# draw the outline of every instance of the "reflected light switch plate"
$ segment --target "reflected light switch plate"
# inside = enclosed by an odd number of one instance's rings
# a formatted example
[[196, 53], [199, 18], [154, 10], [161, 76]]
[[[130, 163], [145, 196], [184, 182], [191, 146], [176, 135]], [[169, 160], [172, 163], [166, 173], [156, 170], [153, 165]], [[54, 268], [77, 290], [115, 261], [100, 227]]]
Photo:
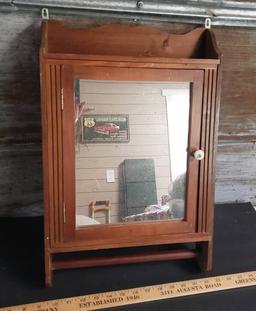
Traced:
[[114, 170], [106, 170], [106, 174], [107, 180], [108, 183], [112, 183], [116, 181], [115, 180]]

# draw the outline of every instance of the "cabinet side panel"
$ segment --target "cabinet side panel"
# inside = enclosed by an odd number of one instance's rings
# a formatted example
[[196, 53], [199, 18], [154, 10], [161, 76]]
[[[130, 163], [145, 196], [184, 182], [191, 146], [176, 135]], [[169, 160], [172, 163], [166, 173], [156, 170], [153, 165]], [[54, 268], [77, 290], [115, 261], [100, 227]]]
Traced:
[[57, 162], [56, 164], [58, 168], [58, 174], [57, 178], [58, 182], [58, 216], [59, 214], [58, 221], [58, 235], [61, 242], [63, 239], [63, 221], [62, 221], [64, 217], [63, 212], [63, 158], [62, 147], [63, 149], [62, 142], [62, 110], [61, 87], [61, 67], [60, 65], [56, 65], [55, 76], [56, 74], [56, 88], [57, 92], [56, 105], [56, 119], [57, 127], [56, 125], [57, 135], [57, 140], [56, 144], [57, 150]]
[[202, 130], [201, 145], [201, 149], [204, 150], [205, 154], [204, 160], [201, 162], [200, 169], [199, 205], [198, 214], [198, 231], [212, 233], [213, 229], [214, 188], [214, 175], [215, 147], [216, 133], [215, 135], [216, 127], [216, 122], [217, 118], [216, 113], [216, 98], [217, 76], [217, 70], [205, 70], [204, 89], [204, 93]]
[[53, 194], [52, 201], [52, 209], [53, 209], [52, 213], [54, 226], [53, 225], [53, 230], [54, 234], [52, 238], [55, 244], [58, 241], [59, 237], [57, 227], [58, 229], [58, 209], [56, 208], [58, 204], [58, 194], [57, 165], [56, 167], [57, 159], [56, 144], [57, 140], [56, 121], [56, 102], [57, 92], [56, 87], [55, 66], [53, 65], [50, 66], [51, 84], [51, 118], [52, 140], [52, 157], [53, 165], [51, 173], [52, 189]]
[[206, 135], [205, 146], [204, 170], [204, 174], [205, 178], [204, 177], [203, 196], [203, 202], [204, 209], [203, 207], [202, 232], [206, 232], [206, 221], [207, 217], [208, 201], [210, 183], [210, 179], [209, 178], [211, 174], [211, 165], [210, 160], [211, 156], [210, 151], [211, 142], [210, 138], [211, 134], [210, 130], [212, 129], [210, 128], [211, 122], [211, 110], [212, 98], [213, 78], [213, 70], [208, 70], [209, 74], [208, 75], [208, 83], [207, 96], [207, 100], [206, 119], [207, 117], [205, 135]]
[[208, 162], [209, 160], [208, 173], [208, 184], [207, 195], [208, 193], [207, 200], [207, 210], [205, 220], [205, 231], [208, 232], [212, 232], [213, 228], [213, 219], [214, 197], [214, 182], [215, 184], [214, 175], [214, 168], [215, 164], [214, 151], [215, 126], [216, 103], [216, 94], [217, 76], [217, 72], [216, 70], [212, 70], [212, 81], [211, 102], [210, 106], [209, 135], [209, 157]]
[[216, 166], [217, 144], [218, 137], [219, 117], [220, 99], [221, 87], [222, 71], [221, 64], [216, 71], [215, 69], [214, 72], [214, 91], [212, 99], [212, 107], [213, 105], [212, 114], [212, 145], [213, 143], [212, 150], [212, 169], [211, 184], [212, 186], [210, 190], [210, 196], [208, 204], [209, 204], [210, 208], [208, 212], [207, 231], [211, 233], [213, 232], [214, 222], [214, 208], [215, 186], [215, 174]]
[[61, 163], [59, 159], [62, 152], [59, 145], [60, 138], [59, 133], [59, 115], [58, 117], [60, 106], [60, 73], [59, 66], [49, 65], [46, 61], [42, 61], [41, 70], [42, 79], [41, 86], [41, 90], [42, 98], [41, 102], [42, 110], [42, 125], [43, 141], [42, 145], [43, 153], [43, 164], [44, 186], [44, 204], [45, 226], [45, 234], [46, 238], [49, 238], [49, 247], [51, 247], [60, 240], [61, 233], [60, 228], [60, 212], [59, 212], [61, 201], [60, 195], [61, 184], [62, 179], [60, 175], [62, 176], [61, 167]]
[[[50, 200], [49, 177], [49, 161], [50, 163], [48, 148], [49, 143], [48, 126], [49, 119], [48, 114], [48, 107], [47, 107], [49, 100], [49, 84], [48, 79], [49, 81], [50, 75], [49, 66], [47, 66], [45, 60], [41, 57], [41, 76], [40, 74], [41, 80], [41, 113], [42, 135], [42, 148], [43, 170], [43, 182], [44, 204], [44, 219], [45, 239], [49, 241], [50, 233]], [[45, 243], [48, 244], [50, 243]]]
[[[200, 149], [205, 151], [206, 142], [207, 134], [206, 136], [207, 116], [207, 105], [208, 93], [209, 71], [205, 69], [204, 78], [204, 86], [202, 107], [202, 111], [201, 132], [201, 136]], [[200, 162], [199, 183], [199, 191], [198, 212], [198, 222], [197, 224], [198, 232], [202, 232], [203, 218], [203, 212], [205, 207], [204, 202], [204, 184], [206, 176], [205, 177], [204, 165], [204, 161]]]
[[61, 105], [60, 72], [60, 65], [51, 65], [50, 69], [51, 75], [51, 94], [52, 132], [52, 140], [53, 138], [52, 147], [53, 171], [52, 170], [53, 192], [53, 204], [54, 230], [54, 242], [57, 243], [59, 242], [61, 238], [62, 212], [62, 152], [61, 129]]
[[40, 76], [41, 88], [41, 111], [42, 133], [42, 149], [43, 171], [43, 181], [44, 203], [44, 242], [45, 250], [44, 254], [45, 264], [45, 276], [47, 284], [51, 284], [52, 278], [51, 272], [52, 268], [51, 257], [50, 251], [52, 235], [51, 228], [53, 228], [51, 221], [52, 205], [51, 199], [52, 197], [52, 191], [50, 179], [51, 173], [50, 175], [52, 164], [51, 154], [50, 152], [52, 143], [51, 142], [51, 135], [49, 129], [49, 122], [51, 118], [51, 114], [49, 113], [50, 101], [51, 103], [50, 94], [50, 67], [46, 63], [41, 53], [40, 68], [41, 72]]

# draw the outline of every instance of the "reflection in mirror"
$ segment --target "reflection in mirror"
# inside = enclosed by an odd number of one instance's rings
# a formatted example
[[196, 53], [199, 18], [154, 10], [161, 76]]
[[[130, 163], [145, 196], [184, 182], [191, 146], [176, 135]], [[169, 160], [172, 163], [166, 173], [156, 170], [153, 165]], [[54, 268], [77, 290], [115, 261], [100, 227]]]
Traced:
[[173, 218], [184, 218], [185, 208], [186, 173], [187, 169], [187, 152], [188, 142], [189, 120], [189, 84], [178, 85], [178, 89], [173, 87], [162, 92], [166, 96], [167, 112], [168, 128], [169, 146], [171, 169], [171, 180], [169, 192], [171, 199], [169, 203], [173, 212]]
[[74, 121], [75, 127], [76, 207], [76, 227], [102, 224], [127, 223], [162, 220], [184, 219], [185, 214], [187, 157], [189, 117], [189, 83], [110, 81], [76, 80], [74, 85], [75, 91], [74, 97], [75, 113]]

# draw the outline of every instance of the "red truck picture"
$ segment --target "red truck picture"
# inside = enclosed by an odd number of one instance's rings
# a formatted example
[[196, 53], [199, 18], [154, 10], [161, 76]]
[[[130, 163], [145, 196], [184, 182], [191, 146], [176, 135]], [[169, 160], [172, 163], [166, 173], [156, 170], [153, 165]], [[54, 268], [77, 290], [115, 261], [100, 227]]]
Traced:
[[129, 115], [113, 114], [101, 114], [103, 115], [92, 114], [82, 115], [83, 132], [82, 130], [81, 137], [82, 142], [87, 143], [114, 143], [129, 142]]

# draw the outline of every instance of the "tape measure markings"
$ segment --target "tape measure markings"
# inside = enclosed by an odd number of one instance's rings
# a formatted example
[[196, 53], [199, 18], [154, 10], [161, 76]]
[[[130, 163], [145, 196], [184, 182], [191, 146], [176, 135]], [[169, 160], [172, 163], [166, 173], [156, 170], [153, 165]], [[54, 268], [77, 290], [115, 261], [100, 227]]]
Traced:
[[0, 311], [71, 311], [79, 311], [96, 310], [140, 303], [193, 295], [201, 294], [225, 290], [252, 286], [256, 286], [256, 271], [252, 271], [246, 272], [217, 276], [205, 278], [168, 283], [135, 288], [87, 295], [75, 297], [52, 300], [29, 304], [4, 308], [0, 308]]

